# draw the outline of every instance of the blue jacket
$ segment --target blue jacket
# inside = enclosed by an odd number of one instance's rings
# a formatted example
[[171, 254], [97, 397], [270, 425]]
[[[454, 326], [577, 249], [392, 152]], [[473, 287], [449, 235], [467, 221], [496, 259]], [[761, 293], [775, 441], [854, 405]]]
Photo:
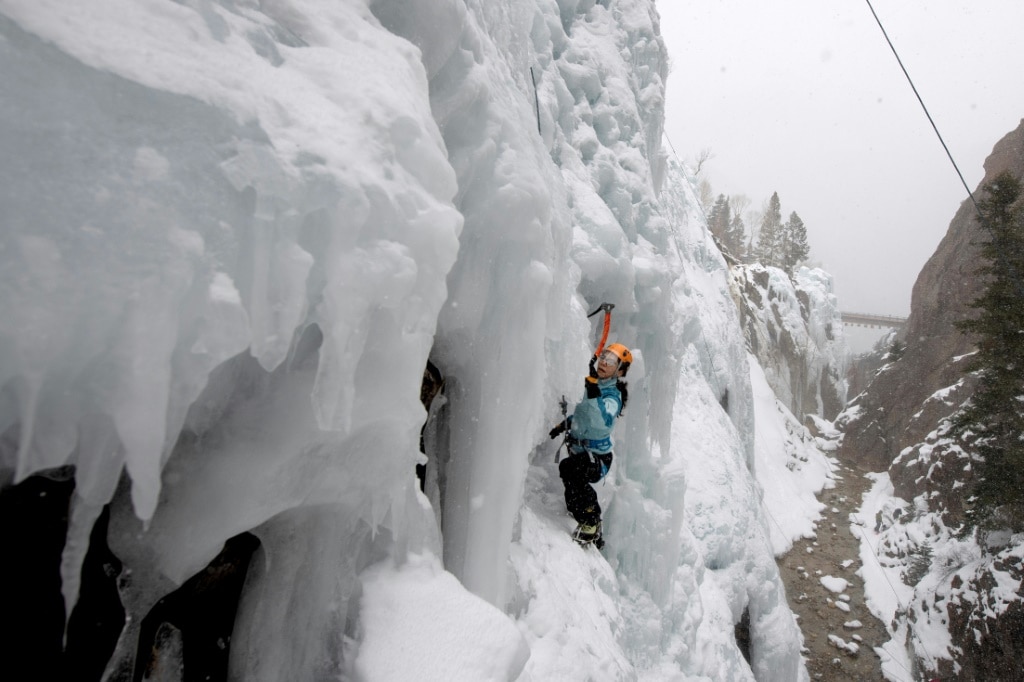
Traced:
[[574, 408], [570, 430], [570, 435], [589, 451], [596, 454], [604, 454], [612, 451], [611, 435], [615, 420], [622, 410], [622, 397], [617, 385], [617, 378], [613, 377], [607, 379], [599, 380], [600, 396], [592, 399], [584, 397]]

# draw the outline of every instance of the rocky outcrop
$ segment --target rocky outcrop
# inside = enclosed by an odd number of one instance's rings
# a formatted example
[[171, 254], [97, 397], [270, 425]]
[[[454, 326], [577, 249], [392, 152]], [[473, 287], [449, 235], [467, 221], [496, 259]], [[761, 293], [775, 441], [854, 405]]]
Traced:
[[[1020, 667], [1022, 643], [1024, 639], [1024, 604], [1019, 599], [1007, 601], [999, 588], [1000, 583], [1021, 585], [1024, 575], [1021, 563], [1021, 553], [1011, 548], [999, 553], [992, 565], [965, 577], [958, 572], [949, 583], [948, 613], [950, 632], [963, 651], [956, 661], [960, 666], [958, 679], [973, 680], [1020, 680], [1023, 675]], [[941, 661], [937, 671], [944, 679], [952, 679], [957, 672], [954, 664]], [[971, 597], [981, 594], [983, 599], [977, 601]]]
[[792, 280], [781, 269], [754, 264], [733, 266], [731, 270], [731, 288], [739, 309], [740, 319], [748, 349], [757, 357], [776, 396], [797, 416], [812, 414], [831, 420], [835, 418], [845, 405], [847, 393], [845, 374], [847, 353], [841, 319], [830, 275], [819, 269], [800, 268]]
[[894, 350], [897, 354], [902, 352], [904, 345], [902, 337], [902, 329], [893, 329], [880, 338], [871, 350], [865, 353], [855, 356], [850, 363], [847, 372], [848, 391], [849, 401], [854, 402], [857, 398], [870, 384], [873, 378], [882, 367], [893, 359], [890, 355]]

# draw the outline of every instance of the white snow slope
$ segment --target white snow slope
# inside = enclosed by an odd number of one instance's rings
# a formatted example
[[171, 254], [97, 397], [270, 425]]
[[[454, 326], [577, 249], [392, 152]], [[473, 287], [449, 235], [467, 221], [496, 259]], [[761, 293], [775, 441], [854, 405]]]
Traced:
[[[132, 660], [139, 623], [155, 601], [206, 565], [228, 538], [248, 530], [262, 541], [242, 597], [231, 645], [232, 680], [805, 680], [801, 642], [776, 568], [769, 531], [755, 475], [755, 404], [749, 363], [726, 273], [682, 169], [667, 163], [661, 148], [666, 57], [653, 0], [180, 0], [0, 0], [0, 155], [0, 208], [0, 432], [6, 433], [0, 464], [16, 480], [64, 464], [75, 465], [76, 486], [62, 570], [68, 607], [78, 598], [78, 574], [94, 519], [113, 500], [108, 543], [129, 570], [120, 596], [131, 619], [110, 665]], [[558, 397], [577, 398], [597, 332], [585, 315], [603, 301], [614, 302], [613, 339], [636, 349], [629, 405], [615, 432], [615, 465], [598, 491], [605, 509], [605, 549], [584, 551], [572, 544], [548, 430], [559, 418]], [[442, 425], [427, 437], [432, 449], [425, 496], [413, 475], [425, 413], [418, 395], [428, 357], [445, 376]], [[767, 409], [758, 459], [793, 457], [784, 410]], [[788, 534], [797, 535], [816, 510], [812, 497], [787, 504]], [[751, 619], [750, 664], [740, 652], [732, 630], [747, 610]], [[130, 482], [130, 504], [116, 489], [122, 470]]]

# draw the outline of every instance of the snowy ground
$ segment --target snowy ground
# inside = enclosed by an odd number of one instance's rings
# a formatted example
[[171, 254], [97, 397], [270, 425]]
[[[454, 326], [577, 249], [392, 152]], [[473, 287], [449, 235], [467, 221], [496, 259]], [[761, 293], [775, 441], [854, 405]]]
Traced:
[[868, 606], [878, 619], [889, 627], [891, 637], [889, 641], [877, 647], [876, 652], [882, 660], [882, 669], [886, 679], [892, 682], [915, 682], [911, 674], [912, 666], [904, 644], [907, 634], [904, 624], [893, 632], [890, 625], [896, 621], [897, 612], [902, 611], [913, 596], [913, 589], [905, 585], [902, 578], [903, 564], [890, 562], [885, 566], [879, 549], [881, 534], [876, 519], [880, 519], [883, 513], [905, 508], [906, 503], [893, 496], [893, 489], [887, 473], [870, 474], [873, 484], [864, 496], [862, 505], [858, 512], [850, 516], [850, 529], [861, 541], [860, 561], [862, 566], [860, 573], [865, 582]]
[[[813, 536], [815, 525], [825, 507], [816, 497], [822, 489], [835, 486], [831, 478], [835, 465], [821, 449], [828, 446], [826, 439], [815, 439], [782, 404], [771, 390], [760, 366], [751, 358], [751, 382], [754, 389], [756, 422], [756, 473], [768, 517], [771, 521], [770, 530], [773, 552], [778, 556], [788, 551], [795, 539]], [[827, 423], [819, 422], [824, 429]]]

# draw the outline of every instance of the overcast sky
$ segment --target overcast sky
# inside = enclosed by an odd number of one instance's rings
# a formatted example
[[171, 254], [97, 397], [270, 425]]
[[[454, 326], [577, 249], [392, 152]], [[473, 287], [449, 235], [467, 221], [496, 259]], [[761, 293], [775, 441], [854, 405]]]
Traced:
[[[662, 32], [672, 59], [667, 91], [666, 132], [679, 157], [691, 165], [704, 147], [714, 154], [702, 172], [717, 193], [749, 195], [755, 208], [777, 190], [785, 219], [795, 210], [807, 225], [813, 260], [833, 274], [842, 310], [904, 316], [909, 313], [912, 286], [923, 264], [935, 250], [966, 193], [864, 0], [658, 0]], [[1024, 0], [871, 0], [972, 191], [983, 178], [983, 162], [996, 142], [1024, 119]]]

